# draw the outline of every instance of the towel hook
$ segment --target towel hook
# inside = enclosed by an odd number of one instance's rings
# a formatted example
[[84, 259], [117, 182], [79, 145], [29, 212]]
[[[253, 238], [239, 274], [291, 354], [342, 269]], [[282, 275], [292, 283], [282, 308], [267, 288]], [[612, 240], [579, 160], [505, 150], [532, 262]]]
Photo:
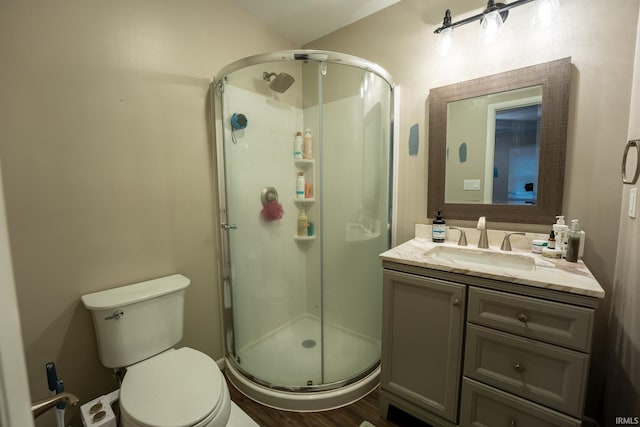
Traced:
[[[640, 148], [639, 146], [640, 140], [631, 140], [627, 142], [622, 160], [622, 180], [623, 184], [628, 184], [635, 185], [640, 175]], [[627, 173], [626, 169], [627, 163], [627, 159], [629, 151], [634, 146], [636, 150], [636, 166], [634, 174], [632, 179], [630, 181], [627, 177]]]

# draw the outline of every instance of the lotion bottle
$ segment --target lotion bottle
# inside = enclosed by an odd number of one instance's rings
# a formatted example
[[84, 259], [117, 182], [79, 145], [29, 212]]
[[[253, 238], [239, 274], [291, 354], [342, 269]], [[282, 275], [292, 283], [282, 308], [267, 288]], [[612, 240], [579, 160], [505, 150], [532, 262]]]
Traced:
[[437, 216], [435, 220], [433, 220], [432, 231], [432, 239], [434, 243], [444, 243], [446, 233], [445, 220], [442, 218], [441, 211], [438, 211]]
[[305, 159], [309, 159], [309, 160], [313, 158], [313, 153], [312, 142], [313, 140], [310, 129], [306, 129], [305, 132], [303, 140], [303, 158]]
[[565, 223], [564, 216], [556, 216], [557, 222], [552, 227], [555, 235], [556, 243], [556, 250], [560, 250], [562, 252], [562, 256], [565, 256], [568, 236], [568, 227]]

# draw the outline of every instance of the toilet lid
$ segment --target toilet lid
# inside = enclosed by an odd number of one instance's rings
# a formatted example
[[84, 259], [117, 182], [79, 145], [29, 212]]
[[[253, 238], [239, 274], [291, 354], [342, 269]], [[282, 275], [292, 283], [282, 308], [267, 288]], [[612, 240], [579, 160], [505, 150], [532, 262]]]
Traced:
[[120, 407], [134, 420], [141, 425], [159, 427], [181, 427], [192, 426], [215, 410], [223, 394], [224, 380], [215, 362], [204, 353], [188, 348], [167, 351], [128, 368], [120, 390]]

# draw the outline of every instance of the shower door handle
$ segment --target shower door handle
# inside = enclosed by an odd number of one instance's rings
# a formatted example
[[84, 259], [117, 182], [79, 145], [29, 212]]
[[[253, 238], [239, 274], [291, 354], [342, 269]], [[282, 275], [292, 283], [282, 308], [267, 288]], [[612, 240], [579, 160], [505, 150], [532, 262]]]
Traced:
[[230, 224], [222, 223], [221, 226], [224, 230], [237, 229], [238, 227], [238, 225], [234, 224]]

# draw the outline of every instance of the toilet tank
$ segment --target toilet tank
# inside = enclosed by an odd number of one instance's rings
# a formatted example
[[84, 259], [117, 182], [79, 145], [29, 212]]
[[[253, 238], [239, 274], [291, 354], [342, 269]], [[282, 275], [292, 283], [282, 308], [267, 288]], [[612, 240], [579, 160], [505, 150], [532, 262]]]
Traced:
[[125, 367], [146, 359], [172, 347], [181, 340], [183, 332], [183, 313], [185, 288], [191, 283], [184, 275], [177, 274], [106, 290], [82, 296], [81, 301], [92, 314], [100, 360], [105, 367], [114, 368]]

